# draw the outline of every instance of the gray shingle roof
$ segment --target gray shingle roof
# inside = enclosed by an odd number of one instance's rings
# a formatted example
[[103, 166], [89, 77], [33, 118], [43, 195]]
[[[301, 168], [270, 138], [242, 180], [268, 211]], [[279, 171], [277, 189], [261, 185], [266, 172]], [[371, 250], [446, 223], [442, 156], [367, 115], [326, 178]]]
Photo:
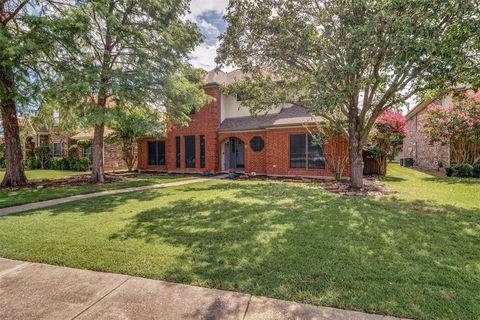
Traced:
[[297, 106], [291, 106], [291, 107], [282, 109], [279, 114], [270, 114], [258, 116], [251, 116], [225, 119], [221, 124], [218, 131], [242, 131], [263, 129], [271, 127], [284, 126], [292, 126], [316, 123], [316, 122], [321, 121], [321, 117], [313, 117], [307, 113], [307, 112], [304, 108]]

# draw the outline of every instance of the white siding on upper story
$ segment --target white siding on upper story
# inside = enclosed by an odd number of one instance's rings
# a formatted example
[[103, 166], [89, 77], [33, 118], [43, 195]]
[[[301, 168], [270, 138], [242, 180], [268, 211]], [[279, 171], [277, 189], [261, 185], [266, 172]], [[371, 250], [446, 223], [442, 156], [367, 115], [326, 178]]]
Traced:
[[[242, 107], [240, 101], [237, 101], [237, 96], [227, 95], [229, 96], [221, 95], [221, 121], [222, 121], [228, 118], [236, 118], [240, 117], [251, 116], [251, 114], [248, 108]], [[288, 105], [282, 105], [274, 109], [268, 111], [268, 114], [278, 114], [283, 108]]]

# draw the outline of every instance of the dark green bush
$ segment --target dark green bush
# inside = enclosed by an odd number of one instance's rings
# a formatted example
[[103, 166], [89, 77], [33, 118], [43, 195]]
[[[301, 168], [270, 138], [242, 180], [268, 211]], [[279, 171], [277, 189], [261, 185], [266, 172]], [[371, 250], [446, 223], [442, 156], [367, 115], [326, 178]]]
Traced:
[[31, 157], [26, 159], [25, 164], [26, 168], [29, 170], [39, 169], [41, 166], [41, 164], [39, 160], [33, 157]]
[[37, 147], [34, 149], [34, 153], [37, 160], [40, 165], [40, 168], [46, 168], [48, 160], [48, 159], [50, 156], [51, 152], [49, 147], [47, 146], [39, 146], [41, 147]]
[[473, 174], [473, 166], [467, 163], [461, 163], [463, 164], [458, 164], [454, 166], [453, 167], [455, 176], [460, 177], [471, 177]]
[[480, 162], [477, 162], [473, 168], [473, 176], [477, 178], [480, 178]]
[[53, 157], [47, 160], [46, 168], [53, 170], [69, 170], [69, 163], [68, 158], [60, 157]]
[[2, 168], [2, 169], [6, 168], [6, 166], [5, 157], [1, 156], [0, 159], [0, 168]]
[[69, 163], [69, 168], [71, 171], [75, 171], [82, 172], [87, 171], [89, 168], [89, 159], [84, 157], [72, 157], [68, 159]]
[[451, 166], [447, 166], [449, 167], [445, 167], [445, 171], [447, 176], [450, 177], [452, 177], [454, 175], [454, 171], [455, 172], [453, 167]]

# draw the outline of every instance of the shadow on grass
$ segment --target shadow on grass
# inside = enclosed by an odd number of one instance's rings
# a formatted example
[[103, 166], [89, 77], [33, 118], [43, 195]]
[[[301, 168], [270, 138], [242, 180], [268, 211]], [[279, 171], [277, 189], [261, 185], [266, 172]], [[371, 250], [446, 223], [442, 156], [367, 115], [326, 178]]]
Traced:
[[433, 177], [426, 177], [421, 179], [424, 181], [438, 183], [442, 183], [456, 185], [476, 185], [480, 186], [480, 179], [476, 178], [464, 178], [444, 177], [437, 177], [431, 176]]
[[[315, 188], [277, 183], [225, 183], [202, 186], [191, 186], [184, 188], [184, 199], [167, 203], [163, 206], [139, 212], [125, 227], [111, 234], [110, 240], [116, 241], [143, 240], [147, 245], [166, 244], [184, 249], [165, 280], [196, 284], [309, 303], [417, 318], [471, 318], [480, 313], [476, 291], [480, 285], [477, 266], [480, 260], [479, 211], [422, 201], [409, 202], [394, 198], [371, 199], [342, 197], [327, 193]], [[203, 199], [193, 197], [198, 192], [210, 195]]]
[[408, 181], [405, 179], [400, 177], [394, 176], [380, 176], [379, 179], [380, 181], [389, 182], [399, 182]]
[[[155, 189], [130, 192], [119, 194], [109, 195], [80, 200], [35, 210], [14, 214], [17, 216], [27, 216], [36, 214], [40, 211], [46, 211], [52, 216], [62, 215], [79, 214], [86, 216], [89, 215], [93, 215], [99, 213], [114, 212], [119, 207], [125, 205], [130, 202], [148, 202], [163, 197], [171, 195], [163, 188], [161, 189]], [[158, 190], [163, 190], [163, 192], [158, 192]]]

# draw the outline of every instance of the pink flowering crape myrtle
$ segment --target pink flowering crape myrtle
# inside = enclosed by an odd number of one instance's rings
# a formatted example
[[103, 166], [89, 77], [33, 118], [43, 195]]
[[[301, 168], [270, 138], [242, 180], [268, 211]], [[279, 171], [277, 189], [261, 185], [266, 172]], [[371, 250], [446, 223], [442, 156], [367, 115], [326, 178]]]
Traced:
[[432, 104], [427, 107], [427, 112], [422, 119], [423, 123], [423, 131], [432, 142], [439, 142], [443, 144], [449, 144], [451, 148], [452, 158], [451, 160], [452, 164], [467, 163], [474, 165], [480, 161], [480, 90], [476, 92], [467, 92], [447, 106]]

